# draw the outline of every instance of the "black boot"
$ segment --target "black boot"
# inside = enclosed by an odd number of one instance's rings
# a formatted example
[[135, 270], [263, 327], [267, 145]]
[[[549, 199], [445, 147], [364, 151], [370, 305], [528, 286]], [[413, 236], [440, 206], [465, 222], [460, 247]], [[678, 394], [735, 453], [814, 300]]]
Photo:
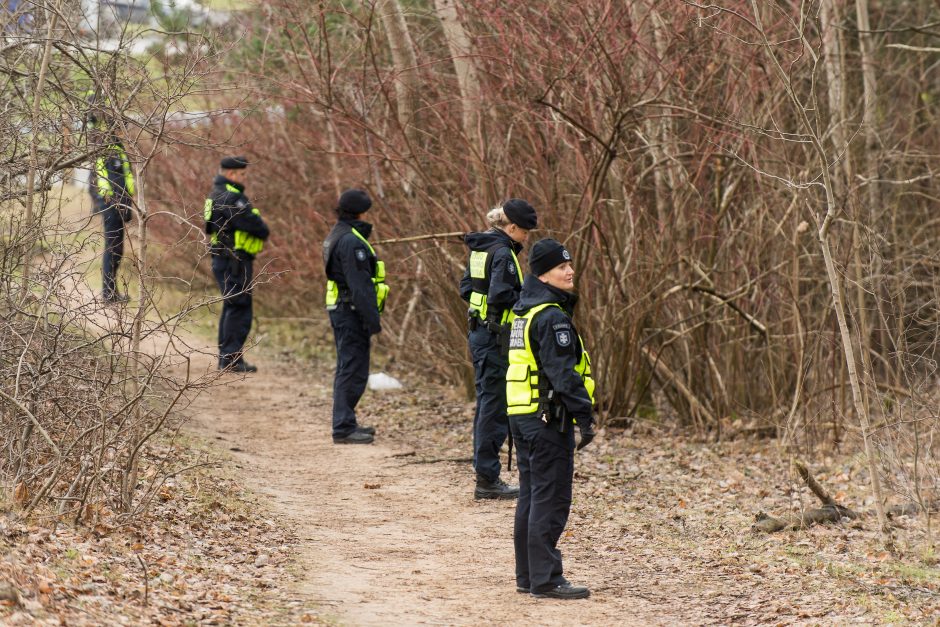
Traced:
[[474, 499], [491, 499], [506, 500], [517, 499], [519, 495], [519, 487], [510, 485], [498, 478], [492, 482], [478, 475], [474, 495]]
[[346, 436], [341, 437], [333, 436], [333, 444], [371, 444], [374, 440], [374, 435], [358, 431], [354, 431]]
[[590, 597], [590, 592], [587, 587], [579, 586], [573, 586], [569, 581], [546, 590], [531, 593], [533, 597], [540, 598], [571, 599], [581, 599]]
[[218, 369], [235, 373], [252, 373], [257, 372], [258, 368], [242, 359], [234, 359], [227, 357], [223, 357], [219, 359]]
[[357, 432], [363, 433], [374, 436], [376, 434], [376, 430], [373, 426], [369, 426], [360, 425], [355, 428]]
[[232, 365], [229, 369], [230, 371], [240, 373], [253, 373], [258, 371], [258, 368], [254, 365], [247, 362], [243, 360], [239, 360]]

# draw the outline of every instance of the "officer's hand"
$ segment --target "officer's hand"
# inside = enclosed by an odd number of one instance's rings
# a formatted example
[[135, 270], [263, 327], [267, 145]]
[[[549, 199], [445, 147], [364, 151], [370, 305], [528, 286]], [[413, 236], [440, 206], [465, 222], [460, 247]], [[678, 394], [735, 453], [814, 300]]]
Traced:
[[594, 428], [594, 423], [591, 417], [578, 419], [578, 425], [580, 433], [580, 440], [575, 449], [580, 450], [589, 444], [593, 440], [596, 435]]

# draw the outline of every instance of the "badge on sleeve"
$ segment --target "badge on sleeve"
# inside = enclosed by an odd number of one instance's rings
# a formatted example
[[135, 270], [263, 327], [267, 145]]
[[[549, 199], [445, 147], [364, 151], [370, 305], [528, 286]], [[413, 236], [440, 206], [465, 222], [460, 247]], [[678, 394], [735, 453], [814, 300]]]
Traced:
[[513, 275], [516, 275], [517, 271], [515, 265], [516, 264], [510, 263], [508, 266], [509, 273]]
[[356, 249], [355, 253], [357, 260], [364, 262], [367, 258], [366, 251], [363, 249]]
[[249, 203], [246, 199], [242, 197], [237, 200], [236, 201], [236, 207], [240, 209], [243, 209], [247, 207]]
[[571, 343], [571, 332], [567, 330], [563, 331], [556, 331], [555, 335], [557, 344], [562, 347], [568, 347]]

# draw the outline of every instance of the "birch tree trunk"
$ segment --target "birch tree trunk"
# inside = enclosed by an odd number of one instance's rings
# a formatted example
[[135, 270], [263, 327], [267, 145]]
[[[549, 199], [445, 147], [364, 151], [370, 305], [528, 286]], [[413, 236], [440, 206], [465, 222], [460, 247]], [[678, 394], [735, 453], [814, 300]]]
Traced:
[[416, 56], [404, 14], [398, 0], [379, 0], [377, 8], [388, 38], [397, 79], [395, 85], [397, 104], [397, 118], [407, 145], [407, 160], [404, 180], [406, 193], [410, 193], [417, 174], [415, 167], [416, 151], [418, 144], [418, 136], [416, 122], [417, 96], [420, 88]]
[[465, 134], [472, 150], [478, 160], [483, 161], [486, 154], [480, 117], [481, 89], [478, 73], [472, 54], [472, 43], [459, 17], [455, 0], [435, 0], [435, 5], [452, 59], [461, 96], [462, 120]]

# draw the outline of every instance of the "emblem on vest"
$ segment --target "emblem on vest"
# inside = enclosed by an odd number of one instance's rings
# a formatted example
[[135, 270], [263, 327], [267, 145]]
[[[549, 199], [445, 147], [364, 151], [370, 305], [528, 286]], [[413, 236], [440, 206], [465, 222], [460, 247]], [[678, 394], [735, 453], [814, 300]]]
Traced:
[[566, 347], [570, 345], [571, 341], [571, 335], [570, 331], [557, 331], [555, 334], [558, 345], [562, 347]]
[[367, 257], [366, 252], [364, 249], [357, 249], [355, 252], [356, 258], [360, 261], [365, 261]]
[[517, 271], [516, 272], [516, 268], [514, 264], [509, 264], [508, 269], [510, 273], [510, 274], [515, 275]]

